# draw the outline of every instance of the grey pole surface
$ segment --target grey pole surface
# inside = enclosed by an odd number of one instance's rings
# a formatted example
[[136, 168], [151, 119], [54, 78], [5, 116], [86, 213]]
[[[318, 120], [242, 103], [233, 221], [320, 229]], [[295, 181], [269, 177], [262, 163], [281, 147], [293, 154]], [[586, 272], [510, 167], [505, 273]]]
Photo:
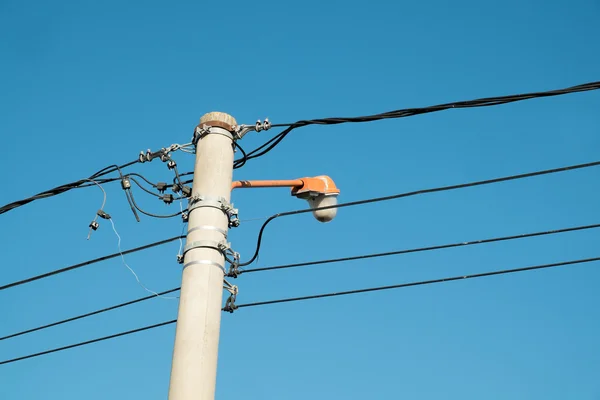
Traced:
[[[223, 284], [225, 261], [222, 252], [216, 247], [217, 243], [226, 241], [229, 219], [226, 213], [218, 207], [220, 199], [230, 202], [233, 167], [233, 151], [231, 133], [236, 122], [232, 116], [217, 111], [203, 115], [199, 123], [211, 126], [210, 132], [197, 141], [193, 184], [183, 268], [181, 290], [170, 381], [169, 400], [213, 400], [215, 393], [223, 288]], [[203, 201], [193, 201], [202, 195]]]

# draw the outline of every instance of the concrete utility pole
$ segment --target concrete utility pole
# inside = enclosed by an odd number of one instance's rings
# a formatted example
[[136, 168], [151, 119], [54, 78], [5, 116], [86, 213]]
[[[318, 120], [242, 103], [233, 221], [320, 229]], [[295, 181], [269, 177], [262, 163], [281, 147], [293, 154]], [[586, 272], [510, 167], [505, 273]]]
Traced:
[[[199, 125], [192, 193], [190, 200], [187, 238], [184, 254], [182, 281], [169, 391], [169, 400], [214, 400], [215, 391], [225, 263], [222, 244], [226, 242], [229, 223], [228, 209], [231, 191], [233, 167], [233, 133], [236, 122], [232, 116], [218, 112], [211, 112], [201, 117]], [[209, 130], [202, 129], [203, 125], [210, 126]]]

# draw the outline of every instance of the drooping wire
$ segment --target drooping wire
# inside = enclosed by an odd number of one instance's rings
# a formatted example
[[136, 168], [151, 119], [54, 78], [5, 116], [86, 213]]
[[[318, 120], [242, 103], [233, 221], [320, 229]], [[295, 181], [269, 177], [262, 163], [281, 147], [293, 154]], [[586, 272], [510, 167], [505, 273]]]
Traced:
[[136, 173], [130, 173], [126, 175], [129, 177], [133, 176], [138, 177], [143, 180], [149, 185], [154, 188], [158, 187], [157, 186], [156, 184], [152, 182], [144, 176], [140, 174]]
[[138, 284], [146, 291], [152, 294], [157, 297], [170, 300], [177, 299], [178, 297], [167, 296], [163, 296], [157, 292], [147, 288], [140, 280], [138, 276], [134, 270], [130, 267], [126, 261], [123, 253], [121, 247], [121, 237], [117, 231], [114, 222], [112, 218], [108, 219], [111, 222], [112, 228], [114, 232], [118, 239], [118, 245], [117, 243], [118, 250], [122, 260], [123, 265], [128, 269], [135, 278]]
[[435, 112], [451, 109], [493, 106], [531, 99], [563, 95], [573, 93], [600, 89], [600, 82], [591, 82], [562, 89], [539, 92], [484, 98], [467, 101], [461, 101], [419, 108], [412, 108], [402, 109], [371, 115], [355, 117], [343, 117], [302, 120], [293, 123], [277, 124], [273, 124], [272, 127], [285, 127], [287, 128], [278, 134], [261, 146], [248, 153], [247, 157], [242, 160], [236, 160], [234, 163], [234, 168], [240, 168], [243, 164], [249, 160], [265, 155], [279, 144], [292, 130], [309, 125], [329, 125], [345, 123], [353, 123], [368, 122], [386, 119], [394, 119]]
[[[379, 291], [448, 282], [462, 280], [510, 274], [521, 272], [537, 270], [581, 264], [600, 261], [600, 257], [573, 260], [554, 263], [517, 268], [492, 271], [474, 274], [456, 276], [384, 286], [320, 294], [256, 302], [236, 305], [236, 309], [284, 303], [303, 301], [307, 300], [341, 296]], [[124, 336], [167, 325], [177, 323], [176, 319], [135, 329], [83, 342], [44, 351], [6, 360], [0, 361], [0, 365], [7, 364], [66, 350], [102, 341]]]
[[145, 192], [149, 194], [158, 198], [163, 198], [157, 193], [153, 192], [145, 187], [136, 179], [132, 177], [129, 177], [129, 179], [133, 182], [141, 189]]
[[[97, 174], [102, 171], [101, 175], [114, 172], [118, 172], [120, 181], [123, 182], [125, 178], [122, 172], [122, 167], [117, 165], [114, 165], [107, 167], [100, 171], [94, 175], [101, 176]], [[138, 215], [130, 197], [131, 193], [130, 189], [125, 189], [125, 194], [126, 198], [134, 216], [139, 223], [140, 221], [139, 215]]]
[[145, 215], [156, 218], [172, 218], [181, 215], [181, 212], [177, 212], [173, 214], [165, 215], [154, 214], [149, 212], [145, 211], [138, 206], [134, 199], [133, 194], [131, 190], [127, 191], [127, 192], [135, 209]]
[[[261, 156], [267, 153], [279, 144], [285, 137], [290, 132], [295, 128], [288, 128], [272, 138], [266, 142], [262, 145], [248, 153], [249, 154], [244, 154], [242, 159], [238, 159], [234, 161], [234, 169], [238, 169], [245, 165], [248, 160], [256, 158]], [[261, 152], [264, 148], [268, 147], [267, 149]]]
[[180, 236], [177, 236], [148, 244], [134, 248], [93, 259], [69, 266], [45, 273], [10, 283], [0, 286], [0, 291], [25, 284], [56, 275], [77, 269], [116, 257], [133, 253], [169, 243], [176, 240], [180, 239]]
[[234, 161], [234, 168], [239, 168], [243, 167], [246, 163], [248, 158], [248, 156], [244, 149], [239, 145], [238, 141], [233, 141], [234, 146], [242, 153], [242, 158]]
[[600, 165], [600, 161], [593, 162], [568, 166], [502, 177], [453, 185], [425, 189], [386, 196], [355, 201], [329, 206], [312, 209], [311, 208], [292, 211], [275, 214], [268, 218], [262, 225], [258, 235], [256, 249], [251, 259], [238, 265], [240, 266], [247, 266], [254, 262], [258, 256], [260, 250], [263, 234], [265, 229], [269, 223], [278, 218], [288, 216], [312, 212], [316, 210], [322, 210], [355, 206], [392, 200], [402, 198], [438, 192], [448, 191], [492, 184], [503, 182], [556, 173], [579, 169], [592, 167]]
[[[344, 258], [319, 260], [301, 263], [290, 264], [239, 271], [238, 275], [244, 273], [257, 272], [324, 264], [380, 257], [385, 257], [412, 253], [434, 251], [444, 249], [467, 246], [522, 239], [541, 236], [547, 236], [564, 233], [592, 229], [600, 227], [600, 224], [594, 224], [567, 228], [555, 229], [546, 231], [529, 233], [462, 242], [394, 251], [390, 251], [385, 253], [369, 254]], [[2, 340], [26, 334], [87, 317], [154, 298], [157, 296], [151, 295], [105, 308], [38, 327], [11, 334], [0, 338]], [[162, 295], [174, 292], [180, 290], [180, 286], [158, 293]]]
[[[100, 212], [104, 211], [105, 203], [106, 205], [107, 195], [105, 189], [96, 181], [92, 179], [84, 179], [88, 181], [89, 181], [98, 186], [101, 190], [103, 194], [103, 200], [100, 208]], [[92, 231], [93, 231], [92, 224], [96, 223], [99, 216], [99, 212], [98, 214], [97, 212], [90, 227], [87, 238], [89, 241]]]

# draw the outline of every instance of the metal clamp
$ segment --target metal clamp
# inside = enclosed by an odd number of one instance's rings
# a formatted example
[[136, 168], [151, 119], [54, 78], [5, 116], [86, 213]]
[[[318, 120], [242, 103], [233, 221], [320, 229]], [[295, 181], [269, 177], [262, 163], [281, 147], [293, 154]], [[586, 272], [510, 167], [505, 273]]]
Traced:
[[188, 229], [187, 233], [188, 235], [192, 232], [199, 230], [209, 230], [216, 231], [220, 233], [225, 237], [223, 238], [227, 238], [227, 231], [223, 229], [214, 226], [206, 225], [201, 225]]
[[216, 129], [213, 130], [212, 127], [204, 124], [196, 126], [192, 140], [193, 145], [197, 145], [198, 141], [210, 134], [218, 134], [226, 137], [234, 141], [234, 136], [228, 131], [224, 128]]
[[230, 243], [226, 242], [225, 240], [220, 242], [213, 241], [207, 240], [200, 240], [202, 241], [197, 241], [186, 244], [183, 250], [182, 255], [183, 257], [189, 251], [193, 249], [200, 248], [209, 248], [214, 249], [220, 252], [224, 255], [227, 250], [230, 249]]
[[238, 214], [238, 210], [234, 208], [232, 203], [222, 202], [222, 207], [223, 211], [227, 214], [229, 220], [228, 224], [230, 228], [235, 227], [239, 227], [240, 223], [240, 222]]
[[234, 227], [238, 227], [240, 224], [240, 222], [237, 209], [235, 209], [233, 203], [229, 203], [226, 199], [221, 197], [217, 198], [211, 198], [200, 195], [195, 195], [190, 197], [188, 208], [188, 216], [193, 210], [204, 207], [209, 207], [219, 209], [223, 211], [227, 215], [229, 228]]
[[140, 163], [149, 162], [158, 157], [161, 161], [165, 162], [170, 160], [170, 156], [169, 153], [174, 145], [173, 145], [168, 148], [163, 148], [156, 152], [152, 152], [149, 148], [145, 154], [142, 150], [140, 153], [138, 159]]
[[224, 284], [223, 288], [229, 292], [230, 294], [223, 309], [223, 311], [229, 312], [233, 314], [234, 310], [238, 308], [235, 303], [236, 298], [239, 291], [238, 287], [237, 285], [233, 285], [228, 282], [224, 278]]
[[246, 134], [251, 131], [259, 132], [263, 130], [269, 130], [271, 127], [271, 123], [267, 117], [263, 123], [259, 120], [253, 125], [244, 125], [246, 124], [239, 125], [235, 125], [234, 128], [235, 139], [241, 139]]
[[216, 262], [209, 260], [195, 260], [184, 264], [182, 269], [184, 269], [191, 265], [206, 265], [215, 266], [222, 270], [224, 274], [226, 272], [224, 266]]
[[196, 209], [204, 207], [209, 207], [218, 209], [222, 210], [224, 206], [222, 206], [224, 199], [213, 199], [202, 197], [197, 198], [191, 197], [189, 202], [188, 209], [189, 213]]
[[236, 252], [231, 251], [233, 256], [233, 260], [226, 259], [230, 262], [230, 265], [229, 270], [226, 274], [226, 276], [234, 278], [237, 278], [240, 274], [241, 273], [239, 269], [240, 259], [240, 254]]

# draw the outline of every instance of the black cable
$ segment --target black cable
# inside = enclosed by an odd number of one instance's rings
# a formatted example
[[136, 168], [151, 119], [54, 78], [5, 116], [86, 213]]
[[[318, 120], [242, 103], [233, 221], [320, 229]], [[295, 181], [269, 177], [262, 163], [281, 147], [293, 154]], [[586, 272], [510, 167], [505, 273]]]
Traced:
[[541, 265], [487, 272], [467, 275], [463, 275], [430, 280], [406, 283], [386, 286], [353, 290], [305, 296], [257, 302], [237, 305], [236, 308], [250, 307], [307, 300], [370, 292], [401, 288], [439, 283], [490, 276], [508, 274], [527, 271], [579, 264], [591, 262], [600, 261], [600, 256], [594, 258], [582, 259]]
[[175, 176], [175, 178], [174, 178], [178, 183], [181, 187], [182, 186], [181, 179], [180, 175], [178, 171], [177, 166], [175, 163], [172, 168], [174, 172]]
[[173, 214], [167, 215], [160, 215], [147, 212], [141, 209], [136, 203], [131, 190], [128, 191], [128, 192], [134, 207], [141, 213], [151, 217], [158, 218], [172, 218], [178, 216], [182, 214], [182, 211], [179, 211]]
[[[88, 180], [84, 179], [62, 185], [37, 194], [28, 198], [13, 202], [0, 207], [0, 214], [2, 214], [27, 204], [36, 200], [55, 196], [76, 188], [89, 182]], [[122, 178], [121, 169], [128, 167], [140, 161], [135, 159], [135, 161], [124, 164], [120, 166], [114, 165], [106, 167], [92, 175], [87, 179], [95, 180], [99, 177], [113, 172], [118, 171]]]
[[[474, 274], [456, 276], [437, 279], [370, 288], [320, 294], [307, 296], [288, 298], [257, 302], [235, 305], [236, 309], [240, 308], [260, 306], [283, 303], [339, 296], [393, 289], [447, 282], [461, 280], [470, 279], [535, 270], [600, 261], [600, 257], [583, 259], [540, 265]], [[178, 321], [176, 319], [155, 324], [91, 340], [27, 355], [11, 359], [0, 361], [0, 365], [12, 363], [23, 360], [57, 352], [94, 343], [119, 337], [175, 323]]]
[[80, 268], [89, 265], [113, 258], [132, 253], [165, 244], [180, 239], [185, 239], [185, 236], [177, 236], [170, 238], [138, 247], [104, 256], [66, 267], [32, 277], [0, 286], [0, 291], [28, 283], [62, 273]]
[[[411, 253], [431, 251], [464, 246], [482, 244], [541, 236], [592, 229], [600, 227], [600, 224], [594, 224], [567, 228], [557, 229], [539, 232], [514, 235], [480, 240], [417, 248], [403, 250], [341, 258], [321, 260], [299, 263], [275, 266], [238, 271], [238, 276], [243, 273], [267, 271], [274, 270], [332, 263], [397, 255]], [[95, 311], [37, 327], [1, 337], [0, 341], [14, 337], [41, 330], [98, 314], [116, 309], [147, 300], [154, 298], [156, 295], [150, 295]], [[160, 296], [180, 290], [180, 286], [159, 293]], [[227, 262], [234, 263], [226, 255]]]
[[83, 314], [51, 323], [22, 331], [1, 337], [0, 336], [0, 341], [16, 337], [45, 329], [81, 319], [113, 310], [138, 303], [147, 300], [155, 298], [158, 296], [162, 296], [179, 290], [181, 288], [175, 288], [161, 292], [156, 295], [153, 294], [148, 296], [115, 305], [91, 312]]
[[90, 177], [92, 179], [109, 174], [113, 172], [118, 171], [120, 175], [122, 175], [120, 171], [120, 170], [128, 167], [140, 162], [138, 158], [135, 160], [127, 163], [120, 166], [118, 166], [115, 164], [104, 168], [98, 171]]
[[137, 173], [130, 173], [126, 175], [130, 176], [135, 176], [140, 178], [143, 180], [148, 184], [154, 188], [158, 187], [157, 186], [156, 184], [152, 182], [142, 175]]
[[[104, 184], [117, 181], [119, 181], [122, 179], [119, 177], [115, 177], [115, 178], [95, 179], [94, 180], [94, 181], [99, 183], [100, 184]], [[96, 185], [93, 183], [89, 182], [84, 184], [80, 185], [72, 189], [78, 189], [90, 187]]]
[[518, 239], [550, 235], [599, 228], [600, 224], [580, 226], [537, 232], [521, 234], [463, 242], [459, 242], [447, 244], [408, 249], [347, 257], [322, 260], [282, 265], [268, 267], [256, 268], [244, 270], [240, 270], [238, 274], [276, 270], [300, 267], [358, 260], [421, 252], [431, 251], [445, 249], [497, 242], [508, 241]]
[[[144, 176], [138, 173], [129, 173], [128, 172], [127, 177], [135, 176], [140, 178], [146, 182], [148, 184], [154, 188], [156, 188], [156, 184], [152, 182]], [[116, 178], [95, 179], [93, 180], [101, 184], [103, 184], [122, 180], [122, 177], [114, 177]], [[86, 188], [92, 186], [94, 186], [94, 183], [88, 182], [86, 183], [81, 185], [76, 188]]]
[[[258, 148], [250, 152], [245, 161], [247, 161], [264, 155], [274, 148], [294, 129], [310, 125], [328, 125], [346, 123], [351, 123], [368, 122], [386, 119], [394, 119], [458, 108], [486, 107], [504, 104], [536, 98], [548, 97], [580, 92], [600, 89], [600, 82], [592, 82], [562, 89], [540, 92], [484, 98], [467, 101], [462, 101], [436, 105], [427, 107], [402, 109], [371, 115], [355, 117], [343, 117], [302, 120], [293, 123], [279, 124], [273, 124], [272, 127], [288, 127], [269, 141]], [[239, 159], [234, 167], [239, 168]], [[262, 149], [268, 146], [265, 150], [258, 152]]]
[[239, 168], [240, 168], [245, 165], [247, 160], [248, 156], [244, 149], [241, 147], [237, 141], [233, 141], [234, 145], [237, 149], [239, 149], [242, 154], [242, 158], [234, 161], [234, 169]]
[[129, 188], [124, 188], [125, 195], [131, 210], [138, 223], [140, 222], [140, 218], [137, 212], [133, 202], [132, 200], [131, 189]]
[[539, 92], [483, 98], [473, 100], [448, 103], [431, 106], [427, 107], [402, 109], [371, 115], [355, 117], [346, 117], [326, 118], [307, 120], [301, 120], [294, 123], [284, 124], [274, 124], [273, 127], [297, 127], [315, 124], [320, 124], [324, 125], [357, 122], [366, 122], [389, 118], [395, 118], [458, 108], [466, 108], [492, 106], [536, 98], [549, 97], [600, 89], [600, 81], [596, 81], [566, 88]]
[[146, 188], [136, 179], [130, 176], [129, 175], [129, 179], [134, 182], [137, 186], [145, 192], [160, 199], [162, 199], [162, 197], [160, 194], [152, 192], [152, 191]]
[[156, 324], [143, 327], [128, 331], [126, 331], [111, 335], [98, 338], [61, 347], [52, 349], [15, 358], [7, 360], [0, 361], [0, 365], [12, 363], [23, 360], [45, 355], [70, 349], [103, 341], [136, 333], [164, 326], [171, 324], [175, 324], [176, 320], [171, 320]]
[[318, 210], [322, 210], [347, 207], [379, 202], [437, 192], [447, 191], [491, 184], [508, 181], [543, 175], [596, 166], [600, 165], [600, 161], [593, 162], [527, 173], [485, 180], [447, 186], [438, 187], [408, 192], [387, 196], [356, 201], [329, 206], [312, 209], [311, 208], [279, 213], [271, 216], [263, 223], [259, 232], [256, 249], [254, 255], [249, 261], [239, 264], [239, 266], [246, 266], [255, 261], [258, 256], [260, 250], [263, 233], [267, 225], [274, 220], [280, 217], [288, 216], [311, 212]]
[[[257, 148], [253, 150], [242, 158], [234, 161], [234, 169], [240, 168], [250, 159], [256, 158], [261, 156], [265, 154], [280, 143], [283, 139], [293, 128], [288, 128], [272, 138]], [[269, 148], [259, 154], [258, 153], [267, 146], [269, 146]]]
[[[438, 250], [457, 247], [505, 241], [570, 232], [592, 229], [600, 227], [600, 224], [586, 225], [545, 231], [485, 239], [440, 245], [408, 249], [387, 252], [332, 259], [321, 260], [299, 263], [243, 270], [239, 271], [238, 275], [245, 273], [266, 271], [299, 267], [357, 260], [382, 257], [412, 253]], [[77, 316], [20, 332], [2, 337], [0, 337], [0, 341], [51, 327], [116, 309], [150, 299], [156, 297], [155, 295], [148, 296]], [[178, 287], [159, 293], [161, 296], [181, 289]], [[232, 263], [232, 259], [227, 261]]]

